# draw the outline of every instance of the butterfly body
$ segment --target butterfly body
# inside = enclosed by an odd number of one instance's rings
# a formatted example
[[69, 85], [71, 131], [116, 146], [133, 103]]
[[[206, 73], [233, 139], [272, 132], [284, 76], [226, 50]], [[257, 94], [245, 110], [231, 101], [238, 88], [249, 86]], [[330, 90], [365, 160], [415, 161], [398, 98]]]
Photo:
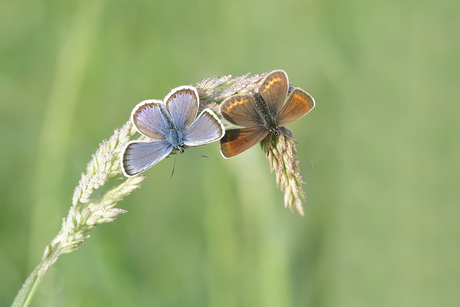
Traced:
[[159, 100], [147, 100], [140, 103], [132, 110], [131, 120], [138, 132], [148, 138], [148, 141], [132, 141], [127, 144], [121, 155], [121, 162], [123, 174], [128, 177], [136, 175], [146, 170], [165, 158], [175, 149], [181, 153], [188, 147], [203, 145], [219, 140], [224, 135], [224, 128], [217, 116], [209, 109], [205, 109], [197, 116], [199, 101], [198, 93], [195, 88], [188, 86], [182, 86], [172, 90], [166, 97], [164, 102]]
[[182, 153], [184, 152], [185, 148], [185, 146], [183, 142], [181, 133], [177, 132], [177, 130], [171, 129], [171, 132], [168, 138], [168, 142], [176, 149]]
[[165, 104], [158, 104], [158, 107], [165, 125], [167, 128], [168, 133], [165, 137], [166, 141], [175, 149], [177, 149], [180, 153], [184, 153], [185, 147], [183, 137], [184, 133], [178, 129], [173, 121], [172, 117], [167, 109]]
[[314, 99], [307, 93], [298, 87], [294, 89], [286, 102], [289, 86], [287, 74], [282, 70], [275, 70], [267, 75], [263, 80], [257, 92], [251, 94], [235, 95], [228, 98], [223, 101], [220, 108], [222, 116], [229, 122], [243, 128], [237, 129], [227, 129], [225, 135], [220, 141], [220, 145], [221, 153], [224, 158], [230, 158], [243, 152], [261, 141], [269, 134], [276, 136], [282, 132], [283, 127], [307, 114], [314, 106]]
[[270, 132], [275, 130], [279, 128], [277, 126], [276, 117], [275, 119], [276, 114], [273, 114], [260, 94], [256, 93], [253, 94], [253, 99], [258, 111], [259, 118], [258, 116], [257, 121], [259, 124], [259, 126], [263, 127], [270, 131]]

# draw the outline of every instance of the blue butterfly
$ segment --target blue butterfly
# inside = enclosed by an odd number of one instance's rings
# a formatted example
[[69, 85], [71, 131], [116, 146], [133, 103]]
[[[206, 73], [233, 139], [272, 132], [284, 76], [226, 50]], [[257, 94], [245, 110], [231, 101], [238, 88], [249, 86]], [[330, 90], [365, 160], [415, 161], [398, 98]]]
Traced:
[[121, 157], [121, 162], [123, 174], [128, 177], [134, 176], [145, 171], [165, 158], [175, 149], [181, 153], [188, 147], [204, 145], [221, 139], [225, 133], [223, 125], [217, 116], [208, 108], [204, 110], [197, 116], [199, 105], [199, 98], [196, 88], [189, 86], [181, 86], [174, 89], [165, 97], [164, 102], [159, 100], [146, 100], [138, 104], [132, 111], [131, 120], [138, 132], [151, 140], [145, 141], [129, 141], [123, 151]]

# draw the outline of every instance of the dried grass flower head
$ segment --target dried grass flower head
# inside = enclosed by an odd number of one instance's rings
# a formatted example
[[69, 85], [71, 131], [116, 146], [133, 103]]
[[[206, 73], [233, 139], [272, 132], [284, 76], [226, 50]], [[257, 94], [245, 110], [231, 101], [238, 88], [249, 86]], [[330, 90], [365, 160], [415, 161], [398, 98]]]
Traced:
[[[300, 214], [304, 215], [301, 200], [306, 198], [302, 187], [304, 183], [298, 164], [296, 142], [289, 131], [284, 126], [308, 113], [314, 106], [314, 101], [309, 94], [298, 88], [289, 87], [287, 75], [284, 71], [277, 70], [271, 73], [251, 76], [250, 73], [234, 78], [227, 76], [204, 79], [194, 87], [186, 86], [197, 94], [197, 112], [201, 114], [215, 112], [211, 115], [211, 122], [217, 122], [215, 132], [222, 128], [218, 118], [223, 117], [232, 123], [244, 127], [240, 129], [227, 129], [225, 136], [221, 140], [221, 149], [228, 145], [228, 149], [246, 149], [259, 142], [267, 156], [271, 170], [275, 171], [277, 185], [285, 194], [284, 200], [285, 206], [293, 210], [295, 207]], [[56, 261], [60, 255], [77, 250], [90, 236], [90, 231], [97, 225], [114, 221], [117, 215], [127, 212], [114, 206], [138, 187], [145, 177], [136, 173], [127, 178], [123, 174], [121, 159], [127, 144], [145, 142], [148, 138], [139, 132], [130, 120], [107, 140], [103, 141], [93, 156], [74, 191], [68, 216], [62, 220], [62, 227], [58, 234], [45, 249], [41, 261], [29, 276], [16, 296], [13, 306], [27, 306], [36, 292], [38, 286], [48, 270]], [[239, 137], [249, 131], [243, 129], [251, 129], [258, 132], [256, 137], [250, 133], [251, 146], [241, 145]], [[105, 193], [94, 193], [109, 181], [116, 183]], [[222, 149], [224, 157], [233, 156], [231, 150]], [[217, 140], [224, 134], [221, 129], [221, 135], [216, 136], [212, 140]], [[249, 116], [249, 123], [240, 117]], [[288, 98], [288, 88], [291, 93]]]

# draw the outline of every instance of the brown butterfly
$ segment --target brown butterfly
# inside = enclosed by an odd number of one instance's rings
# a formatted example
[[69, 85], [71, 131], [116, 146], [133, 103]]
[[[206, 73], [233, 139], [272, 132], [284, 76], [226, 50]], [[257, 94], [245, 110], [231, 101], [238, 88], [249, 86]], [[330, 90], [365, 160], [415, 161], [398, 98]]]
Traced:
[[281, 132], [280, 128], [285, 126], [297, 120], [305, 115], [314, 108], [315, 104], [314, 99], [306, 92], [299, 88], [295, 88], [292, 92], [287, 101], [286, 100], [289, 86], [288, 77], [285, 71], [281, 70], [274, 70], [264, 78], [257, 92], [250, 94], [240, 94], [229, 97], [222, 102], [220, 109], [222, 116], [231, 123], [243, 127], [240, 129], [232, 129], [226, 130], [224, 137], [220, 140], [220, 150], [224, 158], [231, 158], [243, 152], [263, 140], [268, 134], [277, 135]]

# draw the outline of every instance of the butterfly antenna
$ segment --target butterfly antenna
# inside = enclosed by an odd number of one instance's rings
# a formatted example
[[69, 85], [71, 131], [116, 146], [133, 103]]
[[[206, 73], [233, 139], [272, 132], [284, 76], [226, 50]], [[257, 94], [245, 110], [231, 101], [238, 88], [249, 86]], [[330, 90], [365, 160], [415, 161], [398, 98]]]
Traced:
[[204, 158], [209, 158], [209, 156], [199, 154], [194, 152], [189, 149], [187, 151], [194, 154]]
[[171, 180], [172, 178], [175, 170], [175, 166], [177, 157], [177, 153], [176, 152], [173, 166], [172, 172], [170, 178]]

